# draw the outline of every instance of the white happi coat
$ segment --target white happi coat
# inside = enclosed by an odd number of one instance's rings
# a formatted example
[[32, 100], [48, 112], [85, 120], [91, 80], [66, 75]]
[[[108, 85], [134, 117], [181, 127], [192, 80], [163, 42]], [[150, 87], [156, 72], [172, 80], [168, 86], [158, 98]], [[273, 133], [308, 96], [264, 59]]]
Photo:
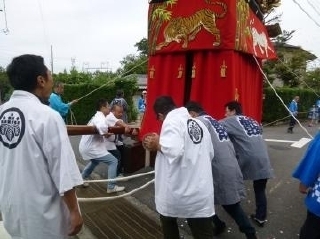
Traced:
[[79, 151], [81, 155], [84, 160], [89, 160], [103, 157], [111, 153], [109, 153], [107, 148], [106, 139], [104, 135], [108, 132], [108, 124], [106, 118], [106, 116], [101, 111], [97, 111], [96, 113], [89, 122], [88, 125], [91, 126], [95, 126], [99, 133], [100, 134], [88, 135], [83, 135], [81, 138], [79, 145]]
[[211, 161], [214, 155], [213, 148], [209, 132], [202, 122], [196, 119], [191, 118], [186, 108], [183, 107], [175, 109], [168, 113], [163, 123], [160, 135], [161, 152], [157, 152], [155, 167], [155, 198], [156, 208], [159, 213], [165, 216], [173, 217], [192, 218], [209, 217], [214, 215], [214, 199], [213, 184], [211, 166]]
[[[115, 150], [117, 149], [116, 144], [117, 140], [116, 140], [117, 135], [113, 134], [115, 135], [110, 135], [110, 136], [106, 138], [106, 145], [108, 150]], [[112, 127], [115, 126], [118, 121], [122, 121], [122, 119], [120, 119], [116, 118], [114, 114], [111, 111], [106, 117], [107, 124]]]
[[67, 238], [70, 219], [67, 207], [61, 196], [74, 187], [83, 183], [67, 133], [65, 125], [59, 113], [44, 104], [34, 95], [25, 91], [14, 91], [9, 101], [0, 107], [0, 210], [3, 216], [4, 226], [13, 239], [60, 239]]

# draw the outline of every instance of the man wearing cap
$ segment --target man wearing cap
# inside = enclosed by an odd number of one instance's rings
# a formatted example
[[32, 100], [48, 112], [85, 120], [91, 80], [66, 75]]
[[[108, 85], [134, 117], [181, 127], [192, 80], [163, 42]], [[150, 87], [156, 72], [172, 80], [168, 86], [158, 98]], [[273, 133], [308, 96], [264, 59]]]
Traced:
[[143, 117], [144, 113], [146, 109], [146, 99], [147, 91], [145, 90], [143, 90], [140, 99], [139, 97], [138, 105], [138, 109], [140, 116], [140, 121]]

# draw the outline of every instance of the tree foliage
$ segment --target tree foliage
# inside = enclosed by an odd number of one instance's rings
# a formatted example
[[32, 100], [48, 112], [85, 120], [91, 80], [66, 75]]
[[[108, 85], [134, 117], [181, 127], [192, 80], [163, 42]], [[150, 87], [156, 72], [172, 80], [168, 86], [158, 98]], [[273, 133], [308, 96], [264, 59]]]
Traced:
[[126, 56], [120, 61], [121, 65], [121, 68], [117, 70], [117, 73], [121, 75], [121, 76], [125, 76], [133, 74], [146, 74], [147, 70], [148, 54], [148, 42], [146, 38], [143, 38], [143, 39], [136, 43], [134, 46], [138, 48], [138, 55], [130, 54]]
[[276, 79], [282, 80], [284, 86], [289, 88], [300, 87], [306, 75], [306, 70], [307, 64], [312, 54], [298, 47], [287, 44], [287, 42], [292, 38], [295, 31], [288, 31], [284, 30], [283, 33], [275, 38], [274, 43], [278, 58], [277, 60], [268, 61], [264, 63], [263, 68], [267, 76], [271, 83]]
[[310, 71], [307, 72], [305, 78], [304, 82], [305, 86], [318, 92], [320, 92], [320, 68], [315, 68], [314, 70]]
[[0, 102], [2, 102], [8, 100], [10, 96], [13, 89], [10, 84], [8, 78], [8, 77], [4, 68], [0, 67], [0, 97]]

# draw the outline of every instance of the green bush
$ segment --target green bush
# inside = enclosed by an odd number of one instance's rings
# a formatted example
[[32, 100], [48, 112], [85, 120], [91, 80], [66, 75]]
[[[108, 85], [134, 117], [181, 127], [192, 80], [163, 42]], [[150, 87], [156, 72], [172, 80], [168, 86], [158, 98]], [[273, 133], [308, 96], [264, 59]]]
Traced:
[[[68, 124], [72, 124], [85, 125], [91, 118], [95, 114], [96, 110], [96, 103], [98, 99], [102, 98], [106, 98], [108, 100], [109, 104], [115, 97], [117, 89], [123, 89], [125, 95], [124, 97], [127, 102], [129, 106], [128, 116], [129, 122], [137, 119], [137, 113], [132, 98], [138, 89], [136, 79], [120, 79], [108, 84], [106, 84], [103, 86], [95, 84], [65, 84], [65, 89], [63, 97], [64, 102], [67, 102], [84, 97], [71, 107], [71, 111], [68, 116]], [[93, 92], [90, 94], [88, 93]]]
[[[298, 119], [307, 119], [308, 111], [315, 103], [318, 98], [314, 91], [308, 89], [292, 88], [277, 88], [276, 90], [278, 95], [280, 96], [286, 106], [288, 107], [294, 96], [299, 95], [300, 99], [298, 106], [299, 106], [299, 110]], [[265, 123], [273, 122], [284, 118], [289, 115], [288, 111], [285, 108], [278, 97], [276, 95], [274, 91], [270, 88], [265, 88], [264, 90], [265, 98], [263, 104], [263, 117], [262, 121]], [[283, 120], [289, 120], [287, 118]]]

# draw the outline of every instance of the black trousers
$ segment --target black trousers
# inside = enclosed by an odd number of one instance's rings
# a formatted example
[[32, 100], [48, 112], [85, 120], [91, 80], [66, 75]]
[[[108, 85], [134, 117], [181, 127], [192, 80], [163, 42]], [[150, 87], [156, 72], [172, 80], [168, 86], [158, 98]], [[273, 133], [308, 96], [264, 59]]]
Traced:
[[258, 219], [262, 221], [266, 219], [267, 215], [267, 205], [266, 190], [266, 186], [268, 179], [261, 179], [259, 180], [254, 180], [253, 182], [253, 186], [255, 195], [256, 209], [255, 217]]
[[[248, 217], [243, 210], [240, 204], [240, 202], [237, 202], [239, 203], [228, 205], [222, 205], [222, 206], [227, 213], [232, 217], [237, 224], [239, 228], [239, 230], [247, 236], [247, 239], [256, 234], [256, 229], [252, 226]], [[220, 227], [224, 225], [224, 222], [220, 220], [220, 218], [216, 215], [214, 215], [212, 219], [216, 227]]]
[[288, 129], [292, 130], [294, 127], [296, 123], [296, 121], [291, 115], [290, 117], [289, 128]]
[[[214, 237], [214, 233], [213, 228], [212, 221], [211, 217], [207, 218], [187, 218], [187, 222], [191, 230], [192, 234], [195, 239], [213, 239]], [[177, 222], [177, 218], [173, 217], [167, 217], [160, 214], [160, 219], [162, 227], [164, 238], [165, 239], [180, 239], [179, 229], [178, 226]]]
[[122, 173], [123, 173], [123, 168], [122, 157], [121, 153], [118, 149], [118, 148], [114, 150], [108, 150], [114, 157], [118, 159], [117, 170], [117, 176]]
[[307, 217], [300, 231], [300, 239], [320, 239], [320, 217], [317, 216], [309, 211], [307, 211]]

